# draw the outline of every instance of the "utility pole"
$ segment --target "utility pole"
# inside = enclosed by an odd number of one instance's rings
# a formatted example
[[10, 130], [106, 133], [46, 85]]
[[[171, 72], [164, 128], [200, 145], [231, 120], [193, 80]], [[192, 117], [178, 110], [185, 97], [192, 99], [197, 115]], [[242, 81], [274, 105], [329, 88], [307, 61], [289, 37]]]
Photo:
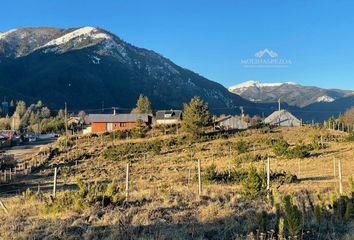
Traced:
[[278, 111], [282, 110], [281, 109], [281, 101], [279, 97], [278, 99]]

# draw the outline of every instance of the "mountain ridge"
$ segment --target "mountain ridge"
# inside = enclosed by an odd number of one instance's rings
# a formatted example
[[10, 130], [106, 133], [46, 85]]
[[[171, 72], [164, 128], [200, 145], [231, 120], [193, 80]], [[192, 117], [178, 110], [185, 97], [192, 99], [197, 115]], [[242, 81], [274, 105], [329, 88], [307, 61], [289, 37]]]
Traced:
[[[134, 107], [137, 96], [141, 93], [146, 94], [157, 108], [161, 107], [168, 108], [181, 108], [183, 102], [187, 102], [195, 95], [200, 95], [205, 101], [209, 102], [211, 108], [227, 109], [237, 105], [251, 105], [249, 101], [230, 93], [220, 84], [209, 80], [189, 70], [177, 65], [170, 60], [151, 50], [133, 46], [115, 35], [103, 29], [91, 27], [60, 29], [52, 28], [22, 28], [12, 32], [0, 41], [0, 86], [10, 87], [17, 90], [20, 95], [27, 95], [32, 98], [41, 98], [45, 101], [56, 106], [61, 105], [65, 101], [73, 102], [73, 106], [78, 108], [95, 107], [101, 106], [101, 101], [110, 106], [127, 107]], [[80, 94], [86, 99], [74, 99]], [[100, 37], [92, 36], [91, 31], [94, 31]], [[30, 32], [34, 32], [31, 40]], [[72, 33], [79, 30], [78, 34]]]
[[303, 86], [299, 84], [293, 82], [275, 83], [263, 83], [259, 81], [250, 80], [230, 87], [228, 89], [229, 91], [245, 98], [251, 101], [256, 102], [261, 102], [265, 103], [270, 102], [276, 102], [278, 98], [292, 106], [305, 107], [316, 102], [332, 102], [343, 97], [349, 96], [354, 93], [354, 91], [349, 90], [331, 89], [326, 89], [314, 86]]

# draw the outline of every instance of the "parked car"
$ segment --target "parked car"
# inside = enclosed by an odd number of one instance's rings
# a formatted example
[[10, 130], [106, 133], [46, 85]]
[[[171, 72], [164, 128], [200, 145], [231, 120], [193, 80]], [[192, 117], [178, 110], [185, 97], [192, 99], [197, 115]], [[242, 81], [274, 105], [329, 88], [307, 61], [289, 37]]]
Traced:
[[31, 142], [36, 142], [37, 141], [37, 137], [35, 136], [29, 136], [28, 141]]

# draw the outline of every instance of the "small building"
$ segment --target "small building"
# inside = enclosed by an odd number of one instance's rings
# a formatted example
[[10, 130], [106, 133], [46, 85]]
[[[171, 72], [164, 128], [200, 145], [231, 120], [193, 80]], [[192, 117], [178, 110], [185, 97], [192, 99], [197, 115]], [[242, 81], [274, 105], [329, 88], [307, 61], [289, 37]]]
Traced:
[[161, 110], [156, 112], [156, 124], [161, 125], [168, 125], [177, 124], [181, 122], [182, 118], [182, 111], [180, 110]]
[[293, 114], [286, 110], [282, 109], [274, 112], [270, 115], [264, 120], [264, 123], [267, 124], [275, 126], [283, 126], [288, 127], [297, 126], [301, 126], [301, 121], [293, 115]]
[[221, 116], [215, 120], [215, 128], [222, 130], [239, 129], [246, 129], [250, 126], [249, 125], [241, 116], [221, 115], [223, 116]]
[[150, 126], [152, 122], [152, 116], [149, 114], [136, 114], [132, 113], [130, 114], [90, 114], [88, 117], [89, 121], [91, 125], [91, 132], [107, 132], [115, 130], [122, 130], [131, 129], [136, 127], [139, 120], [141, 120], [145, 126]]

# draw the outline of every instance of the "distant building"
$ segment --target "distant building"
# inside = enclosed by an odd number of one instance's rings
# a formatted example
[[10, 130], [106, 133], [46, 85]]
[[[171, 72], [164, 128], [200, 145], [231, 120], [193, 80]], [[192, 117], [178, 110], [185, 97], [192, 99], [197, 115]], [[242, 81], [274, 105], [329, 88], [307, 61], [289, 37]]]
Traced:
[[221, 116], [215, 120], [215, 128], [223, 130], [238, 129], [246, 129], [250, 126], [249, 125], [241, 116], [221, 115], [223, 116]]
[[115, 130], [122, 130], [135, 128], [137, 125], [137, 121], [140, 120], [147, 126], [151, 125], [152, 121], [152, 116], [149, 114], [90, 114], [88, 117], [89, 121], [91, 124], [91, 132], [107, 132]]
[[180, 110], [161, 110], [156, 112], [156, 123], [159, 125], [164, 125], [179, 124], [182, 119], [182, 111]]
[[301, 126], [301, 121], [288, 111], [283, 109], [274, 112], [265, 119], [264, 122], [266, 124], [278, 126], [284, 126], [288, 127], [297, 126]]

